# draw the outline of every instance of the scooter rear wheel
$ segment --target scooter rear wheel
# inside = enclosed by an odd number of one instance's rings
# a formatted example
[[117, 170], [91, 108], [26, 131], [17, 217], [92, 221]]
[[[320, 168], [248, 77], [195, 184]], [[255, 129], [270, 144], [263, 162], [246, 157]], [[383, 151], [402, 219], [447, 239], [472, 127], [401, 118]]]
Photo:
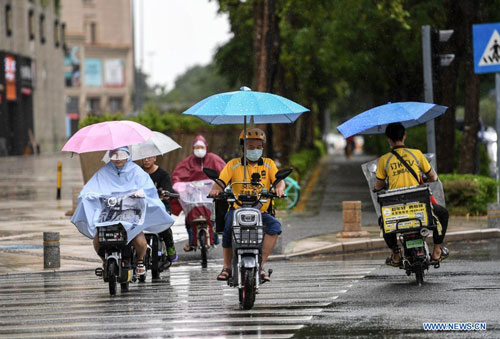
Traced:
[[256, 285], [255, 287], [256, 279], [255, 275], [256, 271], [254, 267], [251, 269], [243, 269], [241, 274], [242, 276], [242, 288], [239, 289], [239, 299], [241, 308], [247, 310], [252, 308], [254, 304], [256, 295]]
[[125, 292], [129, 291], [129, 282], [125, 282], [120, 284], [121, 288], [121, 292]]
[[418, 265], [415, 270], [416, 281], [419, 286], [422, 286], [424, 282], [424, 271], [422, 267], [423, 266]]

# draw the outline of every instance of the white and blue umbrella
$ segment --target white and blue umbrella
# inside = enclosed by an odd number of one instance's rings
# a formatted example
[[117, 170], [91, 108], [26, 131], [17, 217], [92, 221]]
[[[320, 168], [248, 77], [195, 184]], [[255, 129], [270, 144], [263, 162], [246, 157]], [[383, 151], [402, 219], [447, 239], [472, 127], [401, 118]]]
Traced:
[[184, 112], [182, 114], [194, 115], [206, 122], [210, 124], [244, 124], [248, 122], [252, 122], [256, 124], [279, 123], [294, 123], [302, 113], [310, 110], [286, 98], [270, 93], [253, 91], [247, 87], [243, 87], [238, 91], [216, 94], [202, 100]]
[[391, 123], [400, 122], [406, 128], [412, 127], [429, 121], [443, 114], [447, 109], [447, 107], [430, 103], [414, 102], [399, 102], [397, 103], [390, 103], [373, 108], [357, 115], [337, 127], [337, 130], [346, 138], [358, 134], [381, 134], [385, 133], [386, 126]]

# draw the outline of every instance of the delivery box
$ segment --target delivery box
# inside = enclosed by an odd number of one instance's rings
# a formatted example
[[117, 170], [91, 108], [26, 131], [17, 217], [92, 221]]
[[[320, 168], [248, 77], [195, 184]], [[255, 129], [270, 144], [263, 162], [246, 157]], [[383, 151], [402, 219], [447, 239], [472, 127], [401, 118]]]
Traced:
[[378, 194], [378, 200], [381, 210], [381, 219], [384, 233], [393, 233], [402, 231], [417, 227], [423, 227], [432, 228], [436, 226], [432, 214], [430, 198], [430, 190], [426, 185], [390, 190]]

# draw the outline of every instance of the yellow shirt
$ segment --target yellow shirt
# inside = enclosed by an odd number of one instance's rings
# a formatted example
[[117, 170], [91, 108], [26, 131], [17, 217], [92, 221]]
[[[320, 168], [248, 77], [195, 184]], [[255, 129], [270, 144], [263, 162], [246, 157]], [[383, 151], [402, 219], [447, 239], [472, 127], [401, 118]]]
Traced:
[[[246, 176], [247, 182], [250, 182], [252, 174], [256, 173], [260, 173], [260, 181], [264, 186], [264, 188], [269, 190], [272, 184], [276, 179], [276, 174], [278, 170], [274, 161], [269, 158], [261, 158], [258, 162], [251, 164], [247, 162], [246, 171]], [[231, 182], [242, 182], [244, 178], [244, 167], [241, 158], [235, 158], [228, 162], [218, 177], [228, 184]], [[244, 190], [243, 185], [233, 185], [233, 192], [236, 197]], [[270, 201], [265, 202], [267, 203], [263, 203], [262, 207], [260, 208], [261, 212], [267, 212]], [[234, 208], [240, 208], [235, 203]]]
[[[388, 153], [379, 158], [376, 175], [377, 179], [383, 180], [388, 179], [389, 189], [402, 188], [410, 186], [415, 186], [420, 184], [415, 178], [394, 154]], [[416, 149], [411, 149], [404, 147], [395, 147], [394, 150], [406, 161], [420, 178], [422, 172], [426, 174], [432, 169], [428, 161], [420, 150]]]

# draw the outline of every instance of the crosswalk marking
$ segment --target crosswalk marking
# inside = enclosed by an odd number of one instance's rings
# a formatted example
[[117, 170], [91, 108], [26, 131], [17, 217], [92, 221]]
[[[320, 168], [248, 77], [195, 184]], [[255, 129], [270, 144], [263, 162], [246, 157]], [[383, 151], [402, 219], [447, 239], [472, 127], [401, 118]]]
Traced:
[[272, 282], [261, 286], [253, 310], [240, 310], [238, 303], [238, 290], [214, 279], [220, 269], [220, 263], [212, 261], [207, 269], [203, 269], [196, 265], [185, 265], [172, 267], [169, 272], [162, 274], [162, 280], [131, 284], [128, 292], [120, 293], [113, 297], [109, 296], [107, 285], [90, 271], [67, 273], [18, 275], [0, 277], [0, 337], [104, 337], [125, 335], [130, 336], [159, 336], [163, 335], [236, 338], [289, 338], [323, 312], [324, 308], [343, 295], [361, 279], [380, 264], [369, 261], [344, 262], [302, 261], [285, 261], [268, 263], [274, 270]]

